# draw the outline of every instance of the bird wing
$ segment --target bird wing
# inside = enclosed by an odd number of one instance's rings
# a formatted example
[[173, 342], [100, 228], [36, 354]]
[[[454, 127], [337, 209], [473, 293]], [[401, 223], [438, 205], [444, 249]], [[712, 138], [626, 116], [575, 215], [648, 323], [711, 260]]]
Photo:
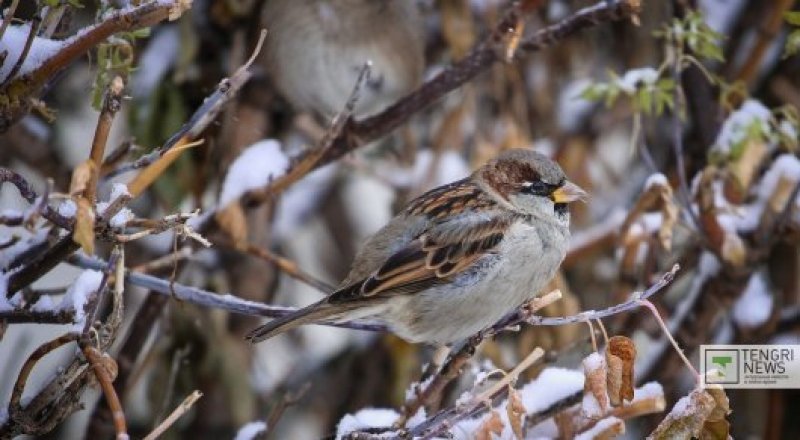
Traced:
[[403, 215], [420, 215], [428, 218], [428, 225], [421, 233], [400, 249], [389, 255], [379, 267], [363, 279], [358, 280], [331, 294], [326, 301], [332, 304], [339, 304], [355, 300], [376, 299], [380, 296], [392, 296], [402, 294], [411, 294], [448, 281], [471, 266], [479, 259], [495, 250], [512, 224], [519, 219], [517, 215], [501, 208], [470, 180], [466, 179], [434, 190], [421, 196], [410, 204]]

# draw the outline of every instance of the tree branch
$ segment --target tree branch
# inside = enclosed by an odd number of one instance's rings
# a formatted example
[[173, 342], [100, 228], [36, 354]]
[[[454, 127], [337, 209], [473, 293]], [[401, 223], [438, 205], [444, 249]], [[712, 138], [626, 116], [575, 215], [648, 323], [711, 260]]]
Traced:
[[[471, 51], [466, 57], [447, 68], [414, 91], [380, 113], [359, 121], [350, 120], [325, 153], [306, 173], [332, 162], [363, 145], [384, 136], [408, 120], [412, 116], [490, 68], [496, 62], [505, 60], [505, 51], [498, 48], [498, 42], [516, 22], [517, 10], [513, 6], [490, 37]], [[602, 1], [591, 7], [583, 9], [557, 23], [547, 27], [522, 40], [519, 44], [516, 54], [535, 52], [549, 47], [580, 31], [608, 22], [629, 19], [637, 16], [641, 9], [641, 0], [617, 0], [613, 1]], [[265, 187], [245, 193], [242, 198], [246, 205], [260, 204], [268, 200], [286, 187], [282, 177]], [[315, 149], [302, 155], [295, 163], [305, 164], [304, 156], [316, 154]], [[296, 176], [291, 168], [285, 176]]]

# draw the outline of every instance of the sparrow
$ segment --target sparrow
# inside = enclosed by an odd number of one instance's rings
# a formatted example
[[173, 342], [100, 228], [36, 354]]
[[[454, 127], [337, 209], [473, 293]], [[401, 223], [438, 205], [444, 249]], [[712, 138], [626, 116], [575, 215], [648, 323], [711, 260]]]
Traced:
[[368, 319], [382, 323], [402, 338], [414, 343], [447, 344], [462, 340], [494, 324], [511, 311], [534, 298], [555, 274], [566, 254], [570, 232], [568, 203], [585, 199], [587, 193], [567, 179], [558, 164], [540, 153], [525, 149], [506, 150], [464, 179], [438, 187], [416, 198], [384, 227], [370, 238], [358, 253], [347, 276], [336, 291], [319, 301], [253, 330], [247, 337], [253, 344], [303, 324]]
[[299, 110], [316, 112], [330, 118], [342, 110], [353, 90], [359, 74], [366, 62], [371, 62], [369, 76], [361, 90], [354, 112], [357, 117], [375, 114], [409, 92], [421, 82], [424, 65], [424, 43], [423, 28], [415, 2], [406, 0], [268, 0], [264, 10], [264, 19], [268, 34], [265, 44], [265, 60], [267, 70], [280, 92]]

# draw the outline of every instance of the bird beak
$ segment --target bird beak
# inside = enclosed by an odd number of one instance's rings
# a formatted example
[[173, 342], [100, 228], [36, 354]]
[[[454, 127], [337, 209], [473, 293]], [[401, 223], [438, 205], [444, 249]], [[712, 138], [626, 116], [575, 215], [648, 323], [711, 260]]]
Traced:
[[555, 190], [552, 194], [552, 198], [555, 203], [570, 203], [579, 200], [584, 201], [588, 198], [588, 194], [581, 188], [575, 184], [567, 180], [562, 186]]

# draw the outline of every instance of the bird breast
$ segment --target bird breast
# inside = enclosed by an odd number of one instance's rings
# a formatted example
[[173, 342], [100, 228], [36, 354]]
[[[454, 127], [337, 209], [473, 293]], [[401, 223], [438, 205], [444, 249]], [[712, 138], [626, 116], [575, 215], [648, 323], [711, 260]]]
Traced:
[[450, 283], [439, 285], [418, 293], [412, 298], [408, 296], [399, 296], [393, 299], [383, 318], [398, 335], [414, 342], [450, 343], [467, 337], [495, 323], [506, 314], [538, 294], [555, 274], [566, 253], [569, 230], [554, 224], [532, 224], [520, 221], [512, 226], [496, 251], [483, 257], [467, 270], [459, 275]]

